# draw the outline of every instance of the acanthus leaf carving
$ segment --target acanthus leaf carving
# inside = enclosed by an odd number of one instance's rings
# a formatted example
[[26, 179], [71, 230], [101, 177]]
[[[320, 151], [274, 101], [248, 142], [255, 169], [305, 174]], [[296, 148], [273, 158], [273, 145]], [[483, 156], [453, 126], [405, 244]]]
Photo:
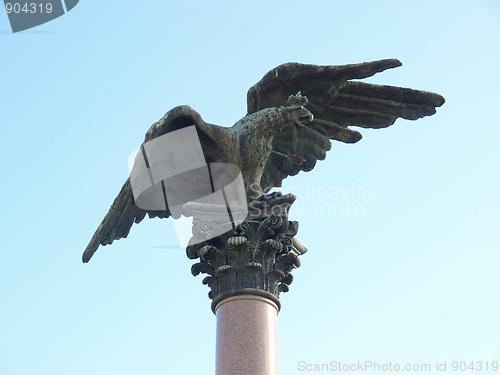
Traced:
[[[202, 282], [210, 287], [209, 298], [214, 299], [222, 295], [234, 292], [250, 290], [259, 290], [271, 294], [277, 298], [281, 292], [287, 292], [293, 279], [291, 273], [293, 269], [300, 267], [300, 261], [297, 255], [307, 251], [294, 237], [297, 233], [298, 223], [288, 221], [288, 212], [295, 198], [292, 194], [282, 195], [278, 193], [272, 193], [261, 197], [249, 205], [249, 215], [245, 221], [238, 225], [232, 230], [204, 242], [195, 244], [187, 247], [188, 258], [200, 260], [192, 268], [192, 274], [196, 276], [201, 273], [208, 274]], [[218, 228], [217, 223], [209, 223], [206, 219], [201, 223], [193, 223], [197, 231], [200, 227], [207, 228]]]

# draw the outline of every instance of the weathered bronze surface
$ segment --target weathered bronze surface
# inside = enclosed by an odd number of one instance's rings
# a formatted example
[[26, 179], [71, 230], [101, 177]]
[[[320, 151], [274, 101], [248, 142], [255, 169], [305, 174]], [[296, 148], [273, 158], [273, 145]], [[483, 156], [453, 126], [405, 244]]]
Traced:
[[[303, 171], [311, 171], [318, 160], [323, 160], [331, 146], [330, 139], [354, 144], [361, 139], [361, 134], [349, 127], [382, 128], [390, 126], [399, 118], [413, 120], [434, 114], [435, 108], [444, 104], [444, 98], [438, 94], [398, 87], [377, 85], [355, 81], [401, 65], [398, 60], [390, 59], [365, 63], [339, 66], [320, 66], [295, 63], [284, 64], [270, 71], [248, 91], [248, 114], [231, 127], [223, 127], [206, 123], [197, 112], [188, 106], [180, 106], [171, 110], [147, 131], [144, 142], [187, 126], [196, 125], [203, 152], [207, 163], [232, 163], [241, 169], [249, 203], [258, 202], [263, 193], [281, 185], [283, 179]], [[188, 248], [189, 258], [200, 258], [200, 262], [193, 267], [193, 273], [206, 272], [209, 276], [203, 281], [211, 287], [211, 299], [229, 291], [248, 288], [258, 289], [277, 296], [280, 291], [285, 291], [291, 281], [290, 269], [298, 266], [299, 245], [293, 246], [293, 237], [296, 232], [296, 224], [289, 222], [286, 209], [282, 214], [249, 218], [246, 222], [215, 240]], [[145, 216], [165, 218], [171, 216], [169, 209], [161, 211], [146, 211], [135, 205], [129, 179], [127, 180], [84, 252], [83, 261], [88, 262], [99, 246], [127, 236], [133, 223], [139, 223]]]

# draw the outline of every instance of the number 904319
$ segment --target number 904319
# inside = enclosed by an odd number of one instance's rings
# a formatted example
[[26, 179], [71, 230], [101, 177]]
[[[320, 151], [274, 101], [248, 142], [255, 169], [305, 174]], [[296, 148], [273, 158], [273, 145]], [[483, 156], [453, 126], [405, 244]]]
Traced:
[[22, 4], [18, 3], [5, 3], [5, 7], [8, 14], [11, 13], [24, 13], [28, 14], [29, 13], [33, 14], [38, 13], [52, 13], [52, 3], [48, 2], [44, 2], [38, 3], [32, 2], [34, 3], [26, 3]]

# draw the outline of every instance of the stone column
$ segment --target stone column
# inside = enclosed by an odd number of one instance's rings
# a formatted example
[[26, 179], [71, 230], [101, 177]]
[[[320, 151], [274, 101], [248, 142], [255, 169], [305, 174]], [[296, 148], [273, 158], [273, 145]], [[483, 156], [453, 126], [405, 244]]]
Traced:
[[244, 294], [226, 298], [215, 307], [217, 319], [216, 354], [216, 375], [279, 375], [278, 349], [277, 322], [278, 307], [275, 302], [267, 298], [251, 294]]
[[217, 223], [204, 220], [194, 222], [193, 231], [198, 239], [205, 232], [209, 240], [186, 247], [188, 258], [200, 260], [191, 267], [194, 276], [204, 272], [208, 275], [202, 282], [211, 288], [209, 296], [212, 300], [212, 310], [217, 316], [216, 375], [279, 375], [277, 327], [277, 315], [280, 309], [279, 293], [288, 291], [293, 278], [290, 272], [301, 265], [298, 256], [308, 251], [295, 238], [299, 223], [288, 221], [288, 212], [296, 196], [275, 193], [263, 196], [249, 204], [249, 214], [245, 221], [231, 230], [211, 239], [210, 232], [220, 233], [220, 227]]

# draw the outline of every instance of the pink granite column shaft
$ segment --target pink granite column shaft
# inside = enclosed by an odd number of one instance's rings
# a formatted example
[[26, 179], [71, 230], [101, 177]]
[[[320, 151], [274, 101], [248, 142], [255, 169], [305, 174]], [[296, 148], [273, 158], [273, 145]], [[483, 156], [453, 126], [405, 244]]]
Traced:
[[221, 301], [215, 308], [217, 320], [216, 353], [216, 375], [279, 375], [278, 350], [277, 321], [278, 306], [272, 301], [264, 297], [245, 294], [229, 297]]

